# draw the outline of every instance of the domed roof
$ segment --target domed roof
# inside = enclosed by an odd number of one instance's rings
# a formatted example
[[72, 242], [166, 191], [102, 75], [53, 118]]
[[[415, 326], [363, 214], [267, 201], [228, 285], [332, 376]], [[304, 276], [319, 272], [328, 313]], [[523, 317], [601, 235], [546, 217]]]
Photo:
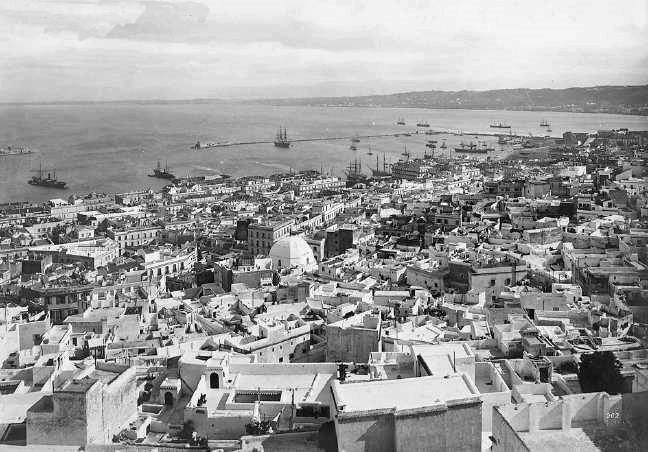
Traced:
[[272, 247], [268, 255], [272, 260], [274, 268], [284, 268], [296, 266], [307, 267], [315, 264], [315, 257], [308, 243], [301, 236], [288, 236], [277, 241]]

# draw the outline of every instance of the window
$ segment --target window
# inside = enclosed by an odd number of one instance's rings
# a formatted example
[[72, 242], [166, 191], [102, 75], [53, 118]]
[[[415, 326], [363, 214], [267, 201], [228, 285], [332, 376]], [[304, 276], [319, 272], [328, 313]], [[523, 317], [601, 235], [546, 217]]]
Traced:
[[491, 279], [490, 282], [490, 287], [494, 287], [496, 285], [496, 281], [495, 279]]

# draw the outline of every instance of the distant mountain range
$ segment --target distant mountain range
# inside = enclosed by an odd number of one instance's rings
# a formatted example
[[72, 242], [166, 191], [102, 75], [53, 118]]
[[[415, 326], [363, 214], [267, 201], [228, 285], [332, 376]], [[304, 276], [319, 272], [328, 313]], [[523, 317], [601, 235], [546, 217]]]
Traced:
[[648, 115], [648, 85], [640, 86], [604, 86], [557, 89], [509, 89], [482, 91], [420, 91], [381, 95], [371, 95], [351, 97], [324, 97], [302, 98], [265, 99], [253, 101], [267, 104], [278, 105], [340, 106], [363, 107], [406, 107], [448, 109], [492, 109], [542, 111], [557, 111], [643, 115]]

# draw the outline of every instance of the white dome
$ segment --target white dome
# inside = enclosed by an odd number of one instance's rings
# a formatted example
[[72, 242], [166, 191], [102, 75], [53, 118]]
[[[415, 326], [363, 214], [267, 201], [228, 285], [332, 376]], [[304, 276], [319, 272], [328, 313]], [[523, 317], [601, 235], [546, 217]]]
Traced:
[[312, 267], [316, 263], [314, 255], [308, 243], [301, 236], [288, 236], [277, 241], [272, 247], [268, 255], [272, 260], [273, 268], [278, 269], [298, 266], [304, 268]]

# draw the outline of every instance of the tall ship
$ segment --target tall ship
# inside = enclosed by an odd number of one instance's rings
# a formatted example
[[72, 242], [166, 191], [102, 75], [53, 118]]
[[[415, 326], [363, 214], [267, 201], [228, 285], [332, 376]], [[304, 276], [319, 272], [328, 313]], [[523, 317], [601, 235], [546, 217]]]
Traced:
[[291, 145], [290, 141], [288, 140], [287, 136], [286, 127], [282, 128], [280, 127], [274, 141], [274, 145], [275, 147], [284, 148], [289, 148]]
[[406, 123], [404, 119], [405, 118], [400, 117], [400, 119], [399, 117], [396, 123], [398, 125], [406, 125]]
[[43, 177], [43, 173], [42, 166], [39, 166], [38, 175], [31, 178], [28, 183], [32, 185], [60, 189], [66, 189], [66, 182], [57, 180], [55, 171], [52, 173], [47, 172], [47, 177]]
[[470, 144], [466, 145], [465, 143], [461, 143], [459, 148], [453, 148], [456, 153], [479, 154], [487, 154], [488, 150], [484, 148], [480, 148], [475, 144], [471, 142]]
[[3, 148], [0, 148], [0, 156], [24, 155], [32, 154], [33, 152], [28, 148], [20, 146], [16, 147], [10, 145]]
[[382, 169], [380, 168], [379, 163], [379, 158], [376, 154], [376, 168], [371, 169], [373, 178], [383, 178], [391, 176], [391, 172], [389, 166], [386, 162], [386, 158], [383, 152], [383, 160]]
[[440, 146], [441, 149], [446, 149], [447, 147], [446, 141], [444, 139], [442, 143]]
[[490, 127], [493, 128], [506, 129], [510, 129], [511, 127], [512, 126], [501, 122], [497, 122], [499, 123], [490, 124]]
[[419, 127], [423, 127], [425, 128], [430, 127], [429, 123], [428, 123], [425, 121], [420, 121], [416, 124], [418, 128]]
[[550, 127], [550, 123], [546, 120], [542, 120], [540, 123], [540, 127]]
[[153, 174], [150, 174], [149, 177], [153, 177], [162, 179], [166, 179], [171, 180], [176, 179], [176, 176], [172, 174], [169, 170], [168, 166], [166, 163], [164, 168], [161, 168], [160, 163], [160, 161], [158, 160], [156, 168], [153, 169]]
[[347, 187], [352, 187], [358, 184], [365, 184], [368, 180], [367, 175], [363, 174], [362, 171], [361, 161], [357, 159], [351, 162], [350, 162], [345, 172], [347, 180], [346, 181]]

